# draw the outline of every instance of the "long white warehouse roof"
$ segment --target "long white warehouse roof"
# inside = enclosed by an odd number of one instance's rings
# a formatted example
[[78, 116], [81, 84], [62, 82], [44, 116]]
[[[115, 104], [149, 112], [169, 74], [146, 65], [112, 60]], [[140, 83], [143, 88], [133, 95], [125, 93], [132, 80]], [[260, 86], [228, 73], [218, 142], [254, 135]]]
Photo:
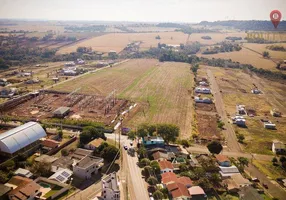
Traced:
[[47, 136], [45, 131], [40, 124], [39, 124], [35, 122], [29, 122], [25, 124], [1, 134], [0, 135], [0, 151], [3, 152], [12, 154], [13, 153], [25, 147], [42, 138]]

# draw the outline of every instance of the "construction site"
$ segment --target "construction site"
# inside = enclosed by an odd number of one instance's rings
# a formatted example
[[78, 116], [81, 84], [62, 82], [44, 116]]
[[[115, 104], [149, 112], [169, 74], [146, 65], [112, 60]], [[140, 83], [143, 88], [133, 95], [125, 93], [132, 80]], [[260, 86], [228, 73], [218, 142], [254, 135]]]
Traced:
[[128, 100], [120, 99], [116, 98], [114, 90], [109, 95], [105, 96], [93, 95], [88, 95], [77, 93], [81, 89], [79, 88], [70, 93], [68, 92], [62, 92], [49, 90], [45, 90], [35, 93], [31, 93], [22, 97], [5, 103], [0, 109], [1, 112], [11, 117], [18, 117], [28, 119], [41, 120], [51, 118], [62, 118], [78, 120], [90, 120], [98, 122], [102, 122], [107, 125], [111, 124], [114, 119], [131, 104]]

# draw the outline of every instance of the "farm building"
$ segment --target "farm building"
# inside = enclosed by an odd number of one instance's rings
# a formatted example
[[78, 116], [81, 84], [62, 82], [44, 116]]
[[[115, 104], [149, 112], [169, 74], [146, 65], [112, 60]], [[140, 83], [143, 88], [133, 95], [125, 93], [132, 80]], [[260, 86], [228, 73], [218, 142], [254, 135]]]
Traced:
[[63, 65], [67, 66], [75, 66], [75, 62], [71, 61], [73, 62], [68, 62]]
[[17, 89], [15, 88], [8, 88], [0, 86], [0, 97], [3, 98], [8, 98], [14, 96], [14, 95], [17, 91]]
[[68, 115], [70, 111], [70, 107], [60, 107], [53, 112], [54, 117], [62, 118]]
[[234, 116], [236, 117], [232, 117], [233, 124], [237, 124], [237, 126], [245, 126], [246, 125], [246, 121], [244, 117], [239, 115]]
[[272, 152], [275, 153], [279, 153], [277, 154], [281, 153], [285, 153], [286, 151], [286, 149], [284, 143], [283, 143], [279, 141], [275, 141], [277, 140], [273, 141], [272, 146]]
[[0, 86], [6, 86], [8, 84], [7, 79], [4, 79], [0, 78]]
[[210, 94], [211, 94], [211, 90], [208, 88], [206, 88], [196, 87], [195, 90], [196, 93]]
[[40, 124], [39, 124], [35, 122], [30, 122], [25, 124], [1, 134], [0, 135], [0, 153], [4, 154], [5, 155], [11, 155], [16, 153], [17, 151], [22, 150], [26, 150], [30, 149], [35, 146], [39, 139], [43, 138], [47, 136], [45, 131]]
[[265, 121], [264, 124], [264, 128], [269, 129], [274, 129], [272, 130], [276, 129], [276, 124], [275, 124], [270, 121]]

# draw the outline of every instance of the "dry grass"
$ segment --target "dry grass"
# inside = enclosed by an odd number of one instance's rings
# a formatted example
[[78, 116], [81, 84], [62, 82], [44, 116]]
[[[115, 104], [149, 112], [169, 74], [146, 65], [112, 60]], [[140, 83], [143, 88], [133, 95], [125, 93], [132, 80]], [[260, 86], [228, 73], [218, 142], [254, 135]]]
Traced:
[[[247, 128], [239, 128], [234, 126], [237, 133], [241, 133], [245, 135], [246, 139], [245, 150], [252, 153], [272, 154], [271, 149], [272, 140], [277, 139], [286, 142], [285, 132], [286, 130], [286, 118], [273, 118], [270, 114], [271, 108], [283, 109], [285, 106], [285, 102], [282, 97], [285, 96], [285, 86], [281, 83], [271, 81], [252, 75], [246, 73], [241, 70], [233, 69], [228, 69], [209, 67], [213, 72], [216, 77], [216, 80], [222, 92], [223, 98], [227, 113], [231, 115], [231, 116], [235, 114], [236, 108], [235, 109], [236, 104], [244, 104], [248, 110], [250, 108], [255, 110], [257, 116], [253, 118], [247, 116], [246, 122]], [[276, 124], [278, 130], [266, 130], [260, 120], [266, 118]], [[256, 95], [252, 94], [250, 90], [254, 87], [254, 83], [264, 94]], [[281, 109], [282, 113], [284, 113]]]
[[[67, 47], [60, 49], [59, 53], [68, 53], [76, 51], [77, 47], [82, 46], [92, 47], [93, 50], [105, 52], [109, 52], [110, 50], [114, 50], [118, 52], [122, 51], [127, 45], [129, 43], [133, 41], [142, 41], [141, 48], [143, 49], [147, 49], [151, 47], [157, 47], [158, 43], [176, 44], [185, 43], [187, 39], [188, 35], [180, 32], [165, 32], [161, 33], [121, 33], [107, 34], [99, 37], [95, 37], [91, 39], [78, 43], [72, 46]], [[160, 34], [161, 40], [154, 39], [158, 35]]]
[[286, 59], [286, 52], [277, 51], [273, 51], [269, 49], [265, 48], [268, 46], [274, 45], [283, 46], [286, 48], [286, 43], [282, 43], [268, 44], [261, 44], [249, 43], [245, 43], [244, 46], [254, 50], [258, 52], [263, 53], [263, 51], [268, 51], [271, 57], [272, 58], [278, 61], [279, 60], [281, 60]]
[[127, 27], [127, 28], [136, 32], [172, 32], [176, 30], [176, 28], [159, 27], [153, 26], [149, 26], [147, 27]]
[[60, 85], [55, 88], [60, 90], [71, 91], [78, 87], [82, 87], [81, 92], [88, 93], [98, 94], [98, 93], [106, 95], [115, 89], [119, 97], [131, 100], [139, 103], [140, 109], [130, 121], [126, 122], [128, 126], [133, 127], [143, 122], [154, 123], [171, 123], [176, 124], [180, 127], [183, 138], [190, 136], [191, 126], [191, 112], [190, 112], [192, 101], [189, 91], [192, 87], [193, 83], [192, 84], [193, 77], [189, 69], [189, 65], [184, 63], [165, 63], [157, 65], [159, 61], [153, 60], [141, 59], [143, 60], [133, 60], [116, 67], [103, 70], [96, 73], [87, 75], [81, 78], [74, 80], [71, 84], [70, 82]]
[[268, 59], [264, 59], [261, 55], [248, 49], [242, 48], [242, 50], [233, 52], [221, 53], [210, 55], [206, 55], [200, 54], [199, 56], [205, 57], [208, 58], [216, 58], [227, 59], [231, 59], [232, 61], [239, 62], [242, 64], [250, 64], [257, 68], [261, 68], [275, 71], [279, 71], [276, 68], [276, 63]]
[[[224, 41], [226, 37], [240, 37], [244, 38], [246, 35], [245, 33], [241, 32], [234, 32], [230, 33], [195, 33], [190, 35], [189, 42], [193, 42], [197, 41], [203, 44], [211, 45], [220, 42]], [[200, 38], [203, 36], [209, 36], [213, 39], [209, 40], [207, 40]]]

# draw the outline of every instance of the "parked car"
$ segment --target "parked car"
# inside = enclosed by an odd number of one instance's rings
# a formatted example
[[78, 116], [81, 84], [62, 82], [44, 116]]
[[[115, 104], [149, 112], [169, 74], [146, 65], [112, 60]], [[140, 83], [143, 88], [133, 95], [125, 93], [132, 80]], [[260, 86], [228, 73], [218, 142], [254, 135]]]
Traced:
[[262, 184], [265, 189], [268, 189], [268, 185], [264, 183]]
[[124, 145], [124, 149], [127, 150], [128, 150], [128, 149], [127, 145]]
[[255, 177], [254, 176], [251, 180], [254, 182], [259, 182], [259, 179]]

